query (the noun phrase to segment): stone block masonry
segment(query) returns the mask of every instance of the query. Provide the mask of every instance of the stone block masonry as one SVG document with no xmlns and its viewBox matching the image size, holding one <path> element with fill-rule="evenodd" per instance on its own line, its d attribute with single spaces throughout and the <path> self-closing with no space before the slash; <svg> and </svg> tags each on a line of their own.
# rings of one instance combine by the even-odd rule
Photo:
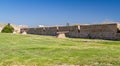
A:
<svg viewBox="0 0 120 66">
<path fill-rule="evenodd" d="M 113 23 L 109 24 L 100 24 L 86 25 L 82 25 L 68 26 L 62 26 L 48 27 L 33 28 L 23 28 L 22 27 L 21 32 L 25 31 L 29 34 L 45 35 L 47 35 L 56 36 L 57 34 L 57 32 L 62 32 L 66 31 L 69 33 L 66 33 L 67 38 L 68 37 L 81 38 L 86 38 L 101 39 L 114 39 L 112 40 L 116 39 L 120 39 L 119 38 L 117 35 L 119 35 L 118 31 L 120 30 L 120 24 L 116 23 Z"/>
</svg>

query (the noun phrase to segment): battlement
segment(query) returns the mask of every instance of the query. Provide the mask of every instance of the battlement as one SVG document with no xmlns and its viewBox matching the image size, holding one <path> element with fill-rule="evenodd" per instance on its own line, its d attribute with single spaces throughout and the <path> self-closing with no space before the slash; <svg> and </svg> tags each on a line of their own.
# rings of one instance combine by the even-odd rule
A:
<svg viewBox="0 0 120 66">
<path fill-rule="evenodd" d="M 50 35 L 54 36 L 57 35 L 57 32 L 68 31 L 70 32 L 66 33 L 67 38 L 68 37 L 83 38 L 89 38 L 104 39 L 116 39 L 119 37 L 116 38 L 117 34 L 118 36 L 118 32 L 120 29 L 120 24 L 118 23 L 111 23 L 109 24 L 100 24 L 86 25 L 82 25 L 68 26 L 61 26 L 47 27 L 32 28 L 25 28 L 21 29 L 21 32 L 25 31 L 29 34 L 33 34 L 44 35 Z"/>
</svg>

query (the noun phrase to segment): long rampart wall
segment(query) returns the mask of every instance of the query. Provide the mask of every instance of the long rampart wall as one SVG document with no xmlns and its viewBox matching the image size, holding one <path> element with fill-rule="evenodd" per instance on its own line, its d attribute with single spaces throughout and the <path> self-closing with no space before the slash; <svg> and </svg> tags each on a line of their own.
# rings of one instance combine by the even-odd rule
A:
<svg viewBox="0 0 120 66">
<path fill-rule="evenodd" d="M 27 28 L 21 29 L 21 32 L 25 31 L 29 34 L 33 34 L 44 35 L 50 35 L 54 36 L 57 35 L 57 32 L 61 32 L 68 31 L 68 33 L 66 33 L 67 38 L 68 37 L 71 37 L 80 38 L 78 37 L 83 38 L 90 38 L 105 39 L 116 39 L 117 32 L 118 28 L 118 25 L 115 23 L 111 23 L 113 24 L 102 24 L 88 25 L 83 25 L 69 26 L 62 26 L 48 27 L 33 28 Z"/>
</svg>

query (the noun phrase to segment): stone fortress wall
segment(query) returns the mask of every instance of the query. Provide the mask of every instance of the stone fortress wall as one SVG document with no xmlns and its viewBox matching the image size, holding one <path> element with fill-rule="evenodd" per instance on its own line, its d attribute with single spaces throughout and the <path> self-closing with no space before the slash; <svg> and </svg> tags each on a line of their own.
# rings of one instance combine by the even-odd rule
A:
<svg viewBox="0 0 120 66">
<path fill-rule="evenodd" d="M 103 39 L 120 39 L 120 32 L 119 34 L 120 30 L 120 24 L 118 23 L 113 23 L 109 24 L 100 24 L 86 25 L 82 25 L 68 26 L 61 26 L 47 27 L 32 28 L 23 28 L 22 27 L 21 32 L 25 32 L 24 31 L 28 33 L 29 34 L 45 35 L 47 35 L 56 36 L 57 34 L 57 32 L 61 32 L 68 31 L 68 33 L 66 33 L 67 38 L 68 37 L 81 38 L 88 38 Z"/>
</svg>

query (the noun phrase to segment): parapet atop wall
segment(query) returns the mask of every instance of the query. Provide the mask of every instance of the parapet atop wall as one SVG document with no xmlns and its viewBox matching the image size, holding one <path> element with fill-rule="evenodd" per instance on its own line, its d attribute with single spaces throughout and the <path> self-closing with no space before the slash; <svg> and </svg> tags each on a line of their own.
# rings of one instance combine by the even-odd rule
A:
<svg viewBox="0 0 120 66">
<path fill-rule="evenodd" d="M 117 34 L 118 35 L 117 31 L 119 27 L 117 23 L 112 23 L 110 24 L 101 24 L 87 25 L 83 25 L 69 26 L 62 26 L 48 27 L 33 28 L 27 28 L 21 29 L 21 32 L 25 31 L 29 34 L 33 34 L 44 35 L 50 35 L 54 36 L 57 35 L 57 32 L 61 32 L 68 31 L 68 33 L 66 33 L 66 36 L 69 37 L 75 37 L 80 38 L 78 37 L 83 38 L 91 38 L 106 39 L 116 39 Z"/>
</svg>

